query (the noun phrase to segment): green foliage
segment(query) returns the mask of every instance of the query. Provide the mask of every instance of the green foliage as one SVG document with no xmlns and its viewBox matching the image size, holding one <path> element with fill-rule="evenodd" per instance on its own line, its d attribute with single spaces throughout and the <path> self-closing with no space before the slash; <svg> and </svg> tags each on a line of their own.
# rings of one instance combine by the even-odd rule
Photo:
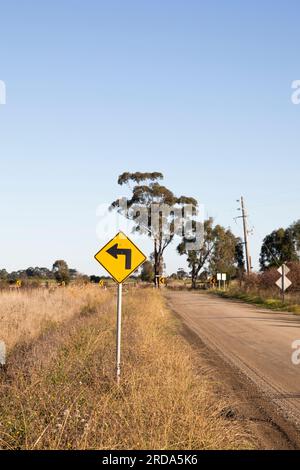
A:
<svg viewBox="0 0 300 470">
<path fill-rule="evenodd" d="M 25 275 L 30 278 L 43 279 L 49 279 L 53 277 L 52 273 L 49 269 L 42 267 L 30 267 L 25 270 L 25 273 L 20 272 L 20 276 L 18 277 L 25 277 L 21 275 L 23 274 L 27 274 Z"/>
<path fill-rule="evenodd" d="M 188 278 L 188 274 L 183 268 L 180 268 L 177 270 L 176 277 L 178 280 L 183 280 Z"/>
<path fill-rule="evenodd" d="M 92 275 L 91 275 L 89 279 L 90 279 L 90 282 L 98 284 L 102 278 L 100 276 Z"/>
<path fill-rule="evenodd" d="M 145 282 L 153 282 L 154 278 L 154 268 L 153 263 L 149 261 L 145 261 L 142 267 L 141 276 L 141 280 Z"/>
<path fill-rule="evenodd" d="M 208 218 L 204 223 L 203 243 L 199 250 L 187 251 L 185 238 L 178 246 L 177 250 L 179 254 L 187 256 L 187 261 L 191 271 L 192 283 L 192 287 L 196 287 L 196 282 L 202 270 L 206 270 L 207 274 L 215 275 L 218 272 L 225 272 L 231 277 L 236 276 L 240 270 L 244 270 L 244 260 L 241 240 L 235 236 L 230 230 L 218 225 L 214 227 L 212 218 Z"/>
<path fill-rule="evenodd" d="M 159 179 L 163 179 L 163 174 L 158 172 L 149 172 L 145 173 L 137 172 L 133 173 L 125 172 L 119 176 L 118 180 L 118 184 L 120 185 L 127 184 L 131 181 L 138 183 L 139 183 L 146 180 L 154 181 Z"/>
<path fill-rule="evenodd" d="M 7 269 L 1 269 L 0 272 L 0 280 L 6 281 L 8 279 L 8 275 L 9 276 L 7 271 L 5 270 Z"/>
<path fill-rule="evenodd" d="M 244 247 L 243 249 L 244 245 L 241 239 L 239 238 L 236 239 L 235 252 L 235 260 L 237 268 L 240 274 L 242 274 L 245 270 Z"/>
<path fill-rule="evenodd" d="M 63 281 L 66 283 L 73 281 L 88 282 L 89 278 L 85 276 L 80 274 L 74 269 L 69 269 L 68 272 L 63 264 L 60 269 L 59 265 L 60 261 L 55 262 L 58 263 L 54 270 L 51 270 L 45 267 L 29 267 L 25 269 L 21 269 L 17 271 L 13 271 L 9 273 L 4 269 L 0 270 L 1 288 L 6 288 L 9 284 L 11 285 L 15 284 L 17 280 L 22 280 L 22 287 L 29 287 L 31 288 L 38 287 L 41 285 L 47 285 L 48 281 L 55 279 L 59 282 Z"/>
<path fill-rule="evenodd" d="M 294 243 L 295 249 L 297 252 L 297 254 L 300 250 L 300 220 L 299 220 L 290 225 L 290 229 Z"/>
<path fill-rule="evenodd" d="M 262 271 L 282 264 L 287 262 L 300 260 L 297 251 L 297 245 L 299 242 L 299 231 L 300 225 L 299 221 L 287 229 L 281 228 L 275 230 L 265 237 L 261 248 L 260 259 L 260 265 Z"/>
<path fill-rule="evenodd" d="M 196 282 L 199 274 L 201 270 L 205 265 L 211 255 L 213 248 L 214 244 L 213 219 L 209 217 L 204 223 L 203 243 L 199 250 L 186 250 L 186 241 L 184 238 L 178 246 L 177 250 L 180 255 L 187 255 L 187 263 L 191 270 L 192 284 L 192 288 L 196 287 Z"/>
<path fill-rule="evenodd" d="M 153 257 L 154 269 L 154 279 L 155 283 L 163 264 L 163 255 L 166 248 L 172 241 L 175 235 L 176 219 L 177 216 L 173 213 L 166 213 L 163 208 L 168 207 L 181 209 L 186 204 L 190 204 L 197 208 L 197 202 L 194 198 L 183 196 L 178 197 L 170 190 L 157 181 L 163 179 L 162 173 L 156 172 L 147 172 L 143 173 L 139 172 L 132 173 L 126 172 L 119 176 L 118 181 L 120 185 L 127 184 L 130 188 L 131 192 L 131 197 L 127 202 L 127 206 L 126 211 L 121 205 L 119 200 L 114 201 L 111 205 L 111 209 L 116 209 L 129 219 L 135 222 L 135 230 L 141 233 L 146 233 L 153 239 L 154 245 Z M 146 216 L 148 222 L 145 226 L 141 226 L 139 222 L 140 213 L 137 213 L 136 208 L 137 205 L 145 210 Z M 158 212 L 158 224 L 153 224 L 151 218 L 152 217 L 151 208 L 154 204 L 160 208 Z M 131 182 L 136 183 L 132 189 L 130 185 Z"/>
<path fill-rule="evenodd" d="M 237 268 L 243 270 L 244 262 L 241 240 L 232 233 L 230 229 L 226 229 L 218 224 L 213 230 L 214 236 L 214 246 L 210 262 L 210 272 L 215 275 L 217 272 L 226 273 L 231 278 L 237 276 Z"/>
<path fill-rule="evenodd" d="M 68 266 L 65 260 L 58 260 L 53 264 L 53 268 L 52 270 L 54 274 L 55 279 L 59 282 L 64 282 L 68 284 L 70 280 L 70 274 Z"/>
</svg>

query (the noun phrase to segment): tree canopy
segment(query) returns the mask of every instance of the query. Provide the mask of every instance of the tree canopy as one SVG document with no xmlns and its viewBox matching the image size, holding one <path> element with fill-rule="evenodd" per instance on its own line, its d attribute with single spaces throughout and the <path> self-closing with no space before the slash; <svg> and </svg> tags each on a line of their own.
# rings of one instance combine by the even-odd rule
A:
<svg viewBox="0 0 300 470">
<path fill-rule="evenodd" d="M 199 250 L 187 250 L 186 245 L 184 240 L 178 245 L 177 250 L 179 254 L 187 256 L 187 261 L 192 279 L 192 287 L 196 288 L 196 282 L 203 270 L 209 275 L 214 275 L 218 272 L 225 272 L 231 277 L 236 276 L 240 270 L 244 270 L 244 261 L 242 244 L 241 239 L 237 237 L 229 230 L 219 225 L 213 226 L 213 218 L 209 218 L 204 223 L 203 243 Z"/>
<path fill-rule="evenodd" d="M 62 282 L 69 283 L 70 279 L 70 272 L 67 264 L 66 261 L 62 260 L 57 260 L 53 265 L 53 271 L 55 278 L 58 282 Z"/>
<path fill-rule="evenodd" d="M 125 172 L 119 176 L 118 181 L 120 185 L 127 184 L 131 192 L 131 196 L 127 201 L 126 208 L 119 199 L 115 201 L 111 204 L 111 209 L 116 209 L 122 214 L 135 223 L 135 230 L 141 233 L 145 233 L 153 239 L 154 247 L 153 253 L 154 267 L 154 281 L 157 285 L 157 278 L 161 271 L 164 251 L 174 238 L 176 230 L 176 223 L 180 217 L 180 211 L 184 206 L 188 204 L 194 207 L 198 205 L 196 199 L 182 195 L 178 197 L 169 189 L 165 186 L 161 184 L 157 181 L 163 179 L 162 173 L 158 172 L 137 172 L 133 173 Z M 144 215 L 142 224 L 141 222 L 141 211 Z M 131 188 L 131 183 L 135 184 Z"/>
<path fill-rule="evenodd" d="M 273 231 L 264 238 L 261 249 L 259 263 L 260 261 L 260 267 L 263 271 L 272 267 L 281 266 L 283 263 L 300 260 L 296 249 L 299 249 L 299 231 L 300 225 L 299 221 L 286 229 L 282 228 Z"/>
</svg>

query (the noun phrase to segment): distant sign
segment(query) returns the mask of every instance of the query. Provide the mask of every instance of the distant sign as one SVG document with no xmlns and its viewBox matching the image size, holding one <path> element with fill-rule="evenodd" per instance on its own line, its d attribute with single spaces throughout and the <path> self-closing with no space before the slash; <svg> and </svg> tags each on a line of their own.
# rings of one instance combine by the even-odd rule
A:
<svg viewBox="0 0 300 470">
<path fill-rule="evenodd" d="M 276 281 L 276 285 L 283 291 L 284 291 L 289 287 L 291 286 L 292 282 L 286 277 L 290 270 L 284 263 L 277 271 L 281 274 L 281 277 Z"/>
<path fill-rule="evenodd" d="M 220 281 L 222 280 L 222 274 L 221 273 L 217 273 L 217 280 Z"/>
<path fill-rule="evenodd" d="M 226 281 L 227 278 L 227 274 L 226 273 L 222 273 L 221 276 L 221 280 Z"/>
<path fill-rule="evenodd" d="M 104 267 L 117 283 L 121 283 L 128 277 L 146 260 L 146 256 L 141 251 L 123 232 L 120 232 L 109 242 L 95 255 L 95 259 Z"/>
</svg>

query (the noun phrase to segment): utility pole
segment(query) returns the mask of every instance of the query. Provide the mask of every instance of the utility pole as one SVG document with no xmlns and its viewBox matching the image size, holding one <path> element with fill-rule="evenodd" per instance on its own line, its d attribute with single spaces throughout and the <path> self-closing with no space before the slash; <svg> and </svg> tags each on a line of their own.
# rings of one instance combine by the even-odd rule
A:
<svg viewBox="0 0 300 470">
<path fill-rule="evenodd" d="M 243 224 L 244 238 L 245 252 L 246 262 L 247 274 L 249 275 L 251 271 L 251 258 L 249 252 L 248 230 L 247 223 L 247 218 L 248 216 L 245 208 L 244 201 L 243 197 L 241 197 L 241 201 L 240 199 L 241 205 Z"/>
<path fill-rule="evenodd" d="M 282 263 L 281 272 L 282 270 L 281 275 L 282 277 L 281 282 L 282 298 L 282 302 L 284 305 L 285 301 L 285 265 L 283 264 Z"/>
</svg>

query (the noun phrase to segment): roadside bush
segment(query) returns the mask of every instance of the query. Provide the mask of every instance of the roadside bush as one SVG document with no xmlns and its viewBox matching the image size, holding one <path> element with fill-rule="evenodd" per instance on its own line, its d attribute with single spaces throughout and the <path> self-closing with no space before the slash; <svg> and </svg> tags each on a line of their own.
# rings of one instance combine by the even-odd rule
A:
<svg viewBox="0 0 300 470">
<path fill-rule="evenodd" d="M 298 262 L 292 262 L 287 264 L 290 270 L 290 274 L 289 272 L 288 277 L 292 282 L 292 285 L 290 289 L 293 291 L 299 291 L 300 289 L 300 263 Z"/>
<path fill-rule="evenodd" d="M 271 268 L 258 275 L 259 279 L 259 287 L 262 289 L 277 289 L 275 282 L 279 279 L 280 275 L 277 268 Z M 288 262 L 287 265 L 290 270 L 287 277 L 292 281 L 292 285 L 289 289 L 290 292 L 296 291 L 300 290 L 300 262 Z"/>
<path fill-rule="evenodd" d="M 259 275 L 255 273 L 251 273 L 249 276 L 245 276 L 244 281 L 244 286 L 245 290 L 249 291 L 254 289 L 258 289 L 260 285 L 260 280 Z"/>
<path fill-rule="evenodd" d="M 267 270 L 262 273 L 258 275 L 259 281 L 259 287 L 262 289 L 273 289 L 277 286 L 275 284 L 279 277 L 279 273 L 278 273 L 276 268 L 272 268 L 268 270 Z"/>
</svg>

